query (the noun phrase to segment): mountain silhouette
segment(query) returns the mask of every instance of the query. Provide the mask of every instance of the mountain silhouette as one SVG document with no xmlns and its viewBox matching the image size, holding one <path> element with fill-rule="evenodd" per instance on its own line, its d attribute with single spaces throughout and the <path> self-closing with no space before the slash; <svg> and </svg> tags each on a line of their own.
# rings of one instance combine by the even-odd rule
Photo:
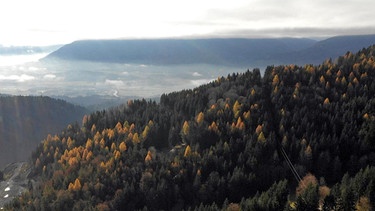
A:
<svg viewBox="0 0 375 211">
<path fill-rule="evenodd" d="M 210 39 L 150 39 L 128 40 L 80 40 L 63 46 L 46 57 L 41 61 L 50 61 L 54 59 L 71 60 L 79 60 L 101 62 L 105 62 L 158 65 L 209 64 L 235 66 L 263 66 L 274 64 L 288 64 L 292 63 L 299 64 L 318 64 L 323 60 L 327 58 L 335 58 L 348 51 L 358 51 L 375 43 L 375 35 L 357 35 L 353 36 L 338 36 L 319 41 L 305 38 L 280 38 L 254 39 L 226 38 L 220 39 L 216 38 Z"/>
</svg>

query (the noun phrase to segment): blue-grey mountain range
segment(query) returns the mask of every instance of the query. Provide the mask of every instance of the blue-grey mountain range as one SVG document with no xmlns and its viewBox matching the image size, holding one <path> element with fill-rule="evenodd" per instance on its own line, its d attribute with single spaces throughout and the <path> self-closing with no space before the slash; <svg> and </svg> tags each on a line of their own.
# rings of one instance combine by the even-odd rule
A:
<svg viewBox="0 0 375 211">
<path fill-rule="evenodd" d="M 81 40 L 65 45 L 53 52 L 43 59 L 45 61 L 51 60 L 56 58 L 66 60 L 79 60 L 116 63 L 148 64 L 153 65 L 200 64 L 210 64 L 232 66 L 252 66 L 250 67 L 284 64 L 318 64 L 328 58 L 334 59 L 348 51 L 356 52 L 365 47 L 375 44 L 375 35 L 356 35 L 354 36 L 338 36 L 318 41 L 313 39 L 303 38 L 271 38 L 255 39 L 233 38 L 191 39 L 146 39 L 124 40 Z"/>
</svg>

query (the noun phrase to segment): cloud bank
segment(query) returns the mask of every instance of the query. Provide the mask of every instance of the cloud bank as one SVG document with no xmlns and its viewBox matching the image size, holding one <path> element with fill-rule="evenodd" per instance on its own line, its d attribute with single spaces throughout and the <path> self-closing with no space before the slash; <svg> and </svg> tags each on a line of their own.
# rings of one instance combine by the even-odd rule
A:
<svg viewBox="0 0 375 211">
<path fill-rule="evenodd" d="M 1 2 L 0 28 L 3 33 L 0 34 L 0 44 L 26 45 L 57 44 L 62 44 L 81 39 L 145 38 L 176 37 L 215 37 L 219 36 L 242 37 L 272 37 L 299 36 L 316 37 L 355 34 L 371 34 L 375 33 L 373 21 L 375 17 L 373 10 L 375 6 L 375 0 L 348 0 L 344 1 L 308 0 L 261 0 L 203 1 L 193 0 L 185 2 L 178 2 L 170 0 L 150 1 L 145 0 L 133 1 L 127 1 L 115 0 L 111 1 L 97 0 L 84 0 L 80 1 L 68 0 L 60 2 L 38 0 L 30 1 L 14 0 Z M 65 15 L 68 10 L 70 15 Z"/>
<path fill-rule="evenodd" d="M 0 75 L 0 81 L 8 81 L 23 82 L 30 81 L 35 79 L 35 77 L 30 75 L 24 74 L 20 74 L 22 75 L 10 75 L 8 76 L 4 75 Z"/>
</svg>

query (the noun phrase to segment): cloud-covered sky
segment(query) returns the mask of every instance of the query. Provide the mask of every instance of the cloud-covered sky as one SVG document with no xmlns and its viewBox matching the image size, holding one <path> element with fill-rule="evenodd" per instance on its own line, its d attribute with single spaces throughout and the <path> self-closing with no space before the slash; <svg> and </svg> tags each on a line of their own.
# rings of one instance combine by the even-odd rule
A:
<svg viewBox="0 0 375 211">
<path fill-rule="evenodd" d="M 230 0 L 192 0 L 188 1 L 162 0 L 155 1 L 147 0 L 63 0 L 1 0 L 0 5 L 0 44 L 7 45 L 40 45 L 63 44 L 82 39 L 142 38 L 199 37 L 322 37 L 353 34 L 375 34 L 375 15 L 373 11 L 375 0 Z"/>
</svg>

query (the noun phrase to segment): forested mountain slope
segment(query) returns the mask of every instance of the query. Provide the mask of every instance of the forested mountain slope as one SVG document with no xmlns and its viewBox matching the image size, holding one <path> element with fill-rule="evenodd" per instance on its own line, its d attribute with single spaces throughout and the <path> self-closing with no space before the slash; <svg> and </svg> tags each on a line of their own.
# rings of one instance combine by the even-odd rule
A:
<svg viewBox="0 0 375 211">
<path fill-rule="evenodd" d="M 348 53 L 338 58 L 335 64 L 330 59 L 317 66 L 307 65 L 269 66 L 262 78 L 258 69 L 222 77 L 211 83 L 197 88 L 163 95 L 158 103 L 143 100 L 131 101 L 126 105 L 114 109 L 96 112 L 83 118 L 83 126 L 69 125 L 65 131 L 55 136 L 48 136 L 33 154 L 34 175 L 40 182 L 9 205 L 6 209 L 57 210 L 134 210 L 138 209 L 161 210 L 179 210 L 183 209 L 202 210 L 234 209 L 253 210 L 313 210 L 319 207 L 329 210 L 371 209 L 375 204 L 375 115 L 375 45 L 355 54 Z"/>
<path fill-rule="evenodd" d="M 80 120 L 88 111 L 82 107 L 72 105 L 61 100 L 56 100 L 48 97 L 34 96 L 0 96 L 0 167 L 4 167 L 8 163 L 19 161 L 27 161 L 31 155 L 32 150 L 40 143 L 47 134 L 51 133 L 53 134 L 59 132 L 66 127 L 67 124 Z"/>
</svg>

